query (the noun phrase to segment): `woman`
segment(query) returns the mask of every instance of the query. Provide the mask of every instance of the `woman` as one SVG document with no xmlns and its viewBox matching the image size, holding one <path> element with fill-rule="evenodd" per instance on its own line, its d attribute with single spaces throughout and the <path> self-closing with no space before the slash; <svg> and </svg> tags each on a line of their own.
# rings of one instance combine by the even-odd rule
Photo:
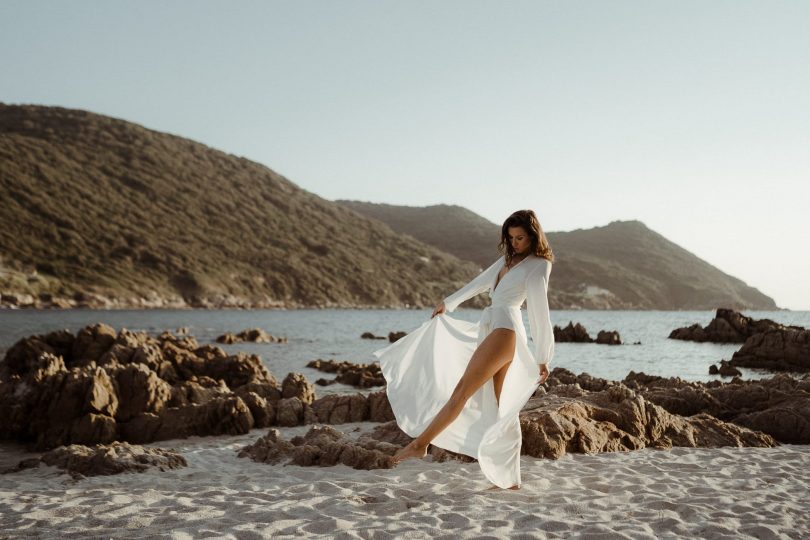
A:
<svg viewBox="0 0 810 540">
<path fill-rule="evenodd" d="M 499 249 L 505 254 L 470 282 L 435 307 L 430 321 L 391 345 L 375 352 L 387 383 L 387 394 L 400 429 L 415 439 L 394 455 L 396 464 L 411 457 L 424 458 L 429 444 L 477 458 L 486 478 L 501 488 L 519 489 L 521 433 L 518 414 L 539 385 L 549 376 L 548 365 L 554 354 L 554 340 L 547 299 L 547 287 L 554 256 L 535 214 L 531 209 L 514 212 L 503 224 Z M 484 310 L 478 324 L 457 320 L 446 315 L 464 301 L 484 291 L 490 291 L 491 305 Z M 520 308 L 526 299 L 533 345 L 530 352 Z"/>
</svg>

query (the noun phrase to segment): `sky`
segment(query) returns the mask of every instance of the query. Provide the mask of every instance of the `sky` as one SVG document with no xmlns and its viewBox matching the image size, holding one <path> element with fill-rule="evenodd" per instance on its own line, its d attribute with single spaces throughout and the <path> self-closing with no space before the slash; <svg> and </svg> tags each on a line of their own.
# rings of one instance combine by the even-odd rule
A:
<svg viewBox="0 0 810 540">
<path fill-rule="evenodd" d="M 602 226 L 616 220 L 638 220 L 690 252 L 774 298 L 779 307 L 810 311 L 810 1 L 650 1 L 301 1 L 0 1 L 0 101 L 77 108 L 128 120 L 152 129 L 170 132 L 261 163 L 326 199 L 351 199 L 415 206 L 456 203 L 500 224 L 515 209 L 534 208 L 546 232 Z"/>
</svg>

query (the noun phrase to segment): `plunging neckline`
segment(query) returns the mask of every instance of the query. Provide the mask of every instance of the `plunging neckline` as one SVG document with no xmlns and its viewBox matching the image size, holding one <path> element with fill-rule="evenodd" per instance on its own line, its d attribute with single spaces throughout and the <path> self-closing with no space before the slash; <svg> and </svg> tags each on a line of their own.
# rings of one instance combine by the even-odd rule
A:
<svg viewBox="0 0 810 540">
<path fill-rule="evenodd" d="M 496 276 L 496 281 L 495 285 L 492 290 L 493 294 L 497 288 L 502 281 L 506 276 L 506 275 L 512 271 L 523 262 L 531 256 L 531 254 L 527 254 L 523 259 L 516 264 L 510 268 L 500 277 L 500 272 L 506 265 L 506 261 L 504 256 L 504 262 L 503 266 L 499 270 Z"/>
</svg>

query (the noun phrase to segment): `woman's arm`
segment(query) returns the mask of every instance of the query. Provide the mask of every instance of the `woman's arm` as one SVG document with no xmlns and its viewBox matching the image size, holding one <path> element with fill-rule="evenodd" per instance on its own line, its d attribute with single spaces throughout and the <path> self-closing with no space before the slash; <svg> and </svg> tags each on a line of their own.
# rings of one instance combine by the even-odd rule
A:
<svg viewBox="0 0 810 540">
<path fill-rule="evenodd" d="M 554 354 L 555 347 L 553 326 L 551 321 L 547 296 L 548 280 L 551 270 L 551 262 L 546 260 L 529 273 L 527 280 L 527 308 L 531 334 L 533 342 L 535 360 L 538 364 L 548 366 Z"/>
<path fill-rule="evenodd" d="M 452 312 L 464 301 L 488 290 L 502 267 L 503 258 L 502 256 L 489 267 L 483 271 L 460 289 L 443 300 L 447 312 Z"/>
</svg>

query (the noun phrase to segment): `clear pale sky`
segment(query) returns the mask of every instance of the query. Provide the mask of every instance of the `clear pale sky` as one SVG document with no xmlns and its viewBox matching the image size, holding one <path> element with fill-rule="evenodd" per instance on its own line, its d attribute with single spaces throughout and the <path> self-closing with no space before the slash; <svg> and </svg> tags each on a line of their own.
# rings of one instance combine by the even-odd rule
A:
<svg viewBox="0 0 810 540">
<path fill-rule="evenodd" d="M 724 271 L 771 295 L 780 307 L 810 310 L 810 1 L 524 1 L 322 1 L 256 2 L 162 1 L 0 1 L 0 101 L 79 108 L 132 121 L 153 129 L 174 133 L 265 164 L 306 189 L 328 199 L 344 198 L 419 206 L 442 203 L 462 205 L 499 224 L 515 208 L 535 208 L 546 232 L 587 228 L 634 218 Z"/>
</svg>

